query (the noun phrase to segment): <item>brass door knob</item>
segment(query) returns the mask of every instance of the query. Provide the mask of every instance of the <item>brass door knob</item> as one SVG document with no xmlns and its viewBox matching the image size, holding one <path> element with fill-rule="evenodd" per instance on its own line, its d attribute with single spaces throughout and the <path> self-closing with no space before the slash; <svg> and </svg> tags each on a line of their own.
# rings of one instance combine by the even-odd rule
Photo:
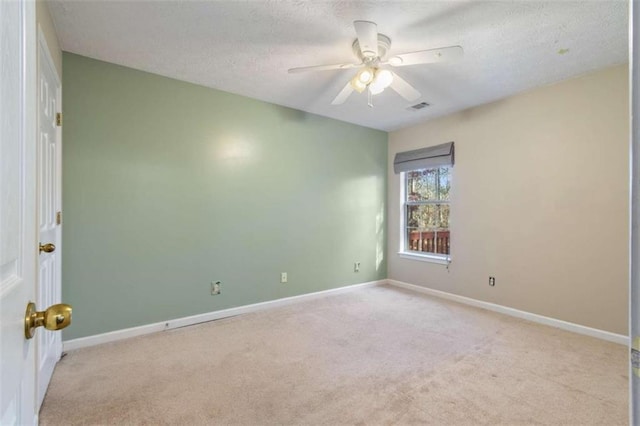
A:
<svg viewBox="0 0 640 426">
<path fill-rule="evenodd" d="M 51 243 L 43 244 L 40 243 L 39 247 L 39 251 L 40 253 L 44 252 L 49 253 L 54 252 L 56 248 L 54 244 Z"/>
<path fill-rule="evenodd" d="M 35 303 L 31 302 L 27 305 L 25 316 L 25 336 L 28 340 L 33 337 L 36 328 L 42 326 L 49 330 L 60 330 L 70 325 L 72 318 L 72 306 L 65 304 L 59 304 L 53 305 L 44 311 L 36 311 Z"/>
</svg>

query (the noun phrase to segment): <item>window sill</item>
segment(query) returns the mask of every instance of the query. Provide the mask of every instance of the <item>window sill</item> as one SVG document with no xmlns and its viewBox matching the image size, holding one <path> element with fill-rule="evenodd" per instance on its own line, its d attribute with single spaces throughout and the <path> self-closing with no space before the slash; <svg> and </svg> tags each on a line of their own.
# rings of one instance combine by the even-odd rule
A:
<svg viewBox="0 0 640 426">
<path fill-rule="evenodd" d="M 440 264 L 446 265 L 451 263 L 451 258 L 440 256 L 432 255 L 420 254 L 409 252 L 398 252 L 398 256 L 401 258 L 420 261 L 424 262 Z"/>
</svg>

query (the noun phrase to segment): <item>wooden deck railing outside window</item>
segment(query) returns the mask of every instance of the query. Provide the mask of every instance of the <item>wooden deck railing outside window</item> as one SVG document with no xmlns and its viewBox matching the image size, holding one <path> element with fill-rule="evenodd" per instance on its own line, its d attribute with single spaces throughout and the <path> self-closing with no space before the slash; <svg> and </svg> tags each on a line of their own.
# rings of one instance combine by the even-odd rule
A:
<svg viewBox="0 0 640 426">
<path fill-rule="evenodd" d="M 409 231 L 409 242 L 408 246 L 410 250 L 421 252 L 439 254 L 450 254 L 450 231 Z"/>
</svg>

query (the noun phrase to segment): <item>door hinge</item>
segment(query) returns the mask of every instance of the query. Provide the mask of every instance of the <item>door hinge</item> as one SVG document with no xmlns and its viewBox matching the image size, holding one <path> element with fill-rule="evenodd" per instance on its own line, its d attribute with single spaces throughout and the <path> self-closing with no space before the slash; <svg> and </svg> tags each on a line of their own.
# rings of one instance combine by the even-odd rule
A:
<svg viewBox="0 0 640 426">
<path fill-rule="evenodd" d="M 58 126 L 62 126 L 62 123 L 63 117 L 62 113 L 57 113 L 56 116 L 56 125 Z"/>
<path fill-rule="evenodd" d="M 61 211 L 58 211 L 56 214 L 56 223 L 57 225 L 61 225 L 62 221 L 62 215 Z"/>
</svg>

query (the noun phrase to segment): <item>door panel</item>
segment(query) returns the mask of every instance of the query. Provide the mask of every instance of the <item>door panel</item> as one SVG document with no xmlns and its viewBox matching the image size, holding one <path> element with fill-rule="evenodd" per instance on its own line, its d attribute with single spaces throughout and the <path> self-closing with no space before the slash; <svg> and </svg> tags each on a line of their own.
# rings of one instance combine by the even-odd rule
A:
<svg viewBox="0 0 640 426">
<path fill-rule="evenodd" d="M 60 226 L 56 222 L 56 214 L 60 207 L 60 182 L 59 157 L 61 153 L 59 128 L 56 124 L 56 115 L 60 110 L 60 82 L 51 60 L 44 37 L 40 34 L 38 49 L 38 77 L 39 81 L 38 90 L 38 210 L 39 240 L 41 244 L 53 243 L 56 247 L 55 251 L 50 253 L 42 252 L 39 256 L 39 269 L 37 295 L 37 306 L 45 308 L 61 302 L 60 268 L 61 234 Z M 37 361 L 38 375 L 38 408 L 42 404 L 53 370 L 61 355 L 62 345 L 60 332 L 42 332 L 35 334 L 38 341 Z"/>
<path fill-rule="evenodd" d="M 36 249 L 36 139 L 35 129 L 36 111 L 36 83 L 35 2 L 21 1 L 0 1 L 0 359 L 0 421 L 1 425 L 22 424 L 33 424 L 35 420 L 35 362 L 34 345 L 25 338 L 24 323 L 26 303 L 35 299 Z"/>
</svg>

